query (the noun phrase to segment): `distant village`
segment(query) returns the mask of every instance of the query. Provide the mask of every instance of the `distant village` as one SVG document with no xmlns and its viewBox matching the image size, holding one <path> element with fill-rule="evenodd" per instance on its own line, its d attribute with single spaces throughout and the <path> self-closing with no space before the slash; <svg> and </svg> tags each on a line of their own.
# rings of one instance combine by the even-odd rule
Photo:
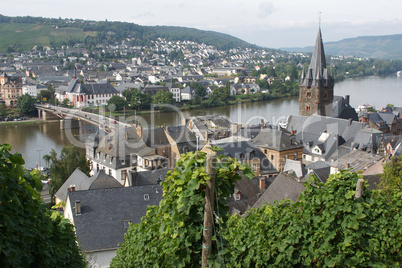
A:
<svg viewBox="0 0 402 268">
<path fill-rule="evenodd" d="M 243 178 L 236 183 L 234 192 L 228 200 L 231 214 L 245 214 L 249 209 L 286 198 L 296 202 L 309 176 L 314 175 L 322 182 L 342 168 L 360 171 L 374 189 L 383 171 L 383 164 L 393 156 L 399 156 L 402 152 L 402 107 L 386 107 L 380 111 L 370 111 L 365 106 L 357 110 L 350 106 L 350 96 L 333 96 L 334 80 L 327 67 L 320 30 L 309 67 L 303 70 L 299 79 L 299 114 L 291 116 L 276 126 L 262 120 L 257 124 L 251 125 L 231 121 L 225 117 L 217 115 L 207 115 L 185 118 L 181 125 L 145 128 L 139 124 L 127 124 L 117 121 L 113 132 L 95 135 L 86 145 L 86 157 L 90 161 L 91 173 L 89 177 L 77 168 L 55 195 L 56 204 L 64 202 L 63 215 L 74 224 L 79 244 L 89 263 L 95 267 L 107 266 L 115 255 L 119 244 L 124 242 L 124 234 L 131 223 L 138 223 L 149 205 L 158 205 L 164 195 L 160 184 L 174 167 L 181 154 L 195 151 L 210 152 L 213 145 L 223 148 L 217 155 L 224 154 L 250 165 L 254 173 L 254 180 Z M 266 51 L 262 49 L 231 50 L 229 55 L 208 46 L 191 42 L 170 42 L 160 39 L 149 50 L 139 47 L 131 47 L 124 43 L 111 46 L 98 45 L 96 51 L 89 51 L 77 45 L 56 50 L 49 47 L 42 50 L 23 53 L 13 53 L 13 60 L 0 53 L 1 67 L 0 79 L 1 89 L 0 97 L 7 107 L 15 107 L 17 98 L 26 93 L 35 98 L 51 84 L 56 88 L 55 96 L 61 104 L 66 98 L 73 107 L 80 108 L 103 105 L 114 95 L 121 95 L 124 90 L 135 88 L 152 96 L 161 90 L 172 93 L 176 103 L 192 99 L 195 94 L 190 82 L 202 83 L 207 89 L 206 99 L 218 87 L 225 86 L 229 80 L 231 95 L 254 94 L 268 89 L 260 88 L 254 81 L 266 79 L 270 83 L 278 79 L 283 83 L 291 77 L 282 78 L 265 76 L 251 77 L 247 65 L 252 64 L 256 69 L 286 57 L 307 58 L 305 54 Z M 133 49 L 139 57 L 112 62 L 99 62 L 101 54 L 132 53 Z M 170 59 L 169 54 L 179 51 L 184 55 L 182 59 Z"/>
</svg>

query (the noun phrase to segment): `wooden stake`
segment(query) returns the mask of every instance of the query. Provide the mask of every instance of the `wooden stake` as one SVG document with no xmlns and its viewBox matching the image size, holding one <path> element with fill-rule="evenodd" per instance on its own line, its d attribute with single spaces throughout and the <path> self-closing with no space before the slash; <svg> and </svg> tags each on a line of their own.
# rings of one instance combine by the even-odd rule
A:
<svg viewBox="0 0 402 268">
<path fill-rule="evenodd" d="M 355 196 L 356 199 L 362 197 L 363 188 L 364 180 L 365 179 L 358 179 L 356 187 Z"/>
<path fill-rule="evenodd" d="M 206 159 L 206 171 L 211 179 L 207 183 L 205 195 L 205 201 L 204 218 L 203 231 L 202 254 L 202 268 L 208 267 L 207 261 L 209 256 L 211 253 L 212 244 L 213 224 L 214 200 L 215 177 L 216 153 L 208 153 Z"/>
</svg>

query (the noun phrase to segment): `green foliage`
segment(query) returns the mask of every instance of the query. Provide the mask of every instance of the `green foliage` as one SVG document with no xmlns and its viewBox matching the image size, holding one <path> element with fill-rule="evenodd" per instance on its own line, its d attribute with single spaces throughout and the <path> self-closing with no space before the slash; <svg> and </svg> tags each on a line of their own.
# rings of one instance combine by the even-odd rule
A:
<svg viewBox="0 0 402 268">
<path fill-rule="evenodd" d="M 42 185 L 38 174 L 32 173 L 32 177 L 23 167 L 24 161 L 20 153 L 10 154 L 11 146 L 3 143 L 0 147 L 0 244 L 0 267 L 85 267 L 85 263 L 76 242 L 73 226 L 57 212 L 53 212 L 48 211 L 39 194 L 35 189 L 41 189 Z"/>
<path fill-rule="evenodd" d="M 35 112 L 36 111 L 35 106 L 35 99 L 33 99 L 29 94 L 25 94 L 19 97 L 18 97 L 16 106 L 17 106 L 18 111 L 22 114 L 29 115 L 33 115 Z"/>
<path fill-rule="evenodd" d="M 51 164 L 50 169 L 51 179 L 49 183 L 49 192 L 53 198 L 53 196 L 74 171 L 77 167 L 84 173 L 88 176 L 90 171 L 89 162 L 86 158 L 84 153 L 80 152 L 76 147 L 70 144 L 62 149 L 61 154 L 59 158 L 57 158 L 57 153 L 53 148 L 50 153 L 51 154 L 43 156 L 43 158 L 47 164 Z"/>
<path fill-rule="evenodd" d="M 135 89 L 131 89 L 123 91 L 123 95 L 130 103 L 131 109 L 137 110 L 138 109 L 144 109 L 149 107 L 152 102 L 152 97 L 148 94 L 141 93 L 137 88 L 133 88 Z"/>
<path fill-rule="evenodd" d="M 153 97 L 153 103 L 158 104 L 174 104 L 175 102 L 174 98 L 173 97 L 173 93 L 166 91 L 159 90 Z"/>
<path fill-rule="evenodd" d="M 227 249 L 230 253 L 226 259 L 227 267 L 265 267 L 269 266 L 290 267 L 294 266 L 337 267 L 397 267 L 397 262 L 402 261 L 402 255 L 400 251 L 402 247 L 402 217 L 401 213 L 402 203 L 401 198 L 402 192 L 398 190 L 389 199 L 378 191 L 371 191 L 364 187 L 363 198 L 355 199 L 355 190 L 358 174 L 343 170 L 339 174 L 331 175 L 325 184 L 319 182 L 315 177 L 310 179 L 305 185 L 306 189 L 301 195 L 298 202 L 293 203 L 287 199 L 273 205 L 267 205 L 251 211 L 245 219 L 235 216 L 230 219 L 224 236 L 229 242 Z"/>
<path fill-rule="evenodd" d="M 128 103 L 126 99 L 125 98 L 118 95 L 113 95 L 107 102 L 107 106 L 109 110 L 116 111 L 120 111 L 124 108 L 128 106 Z"/>
<path fill-rule="evenodd" d="M 140 223 L 131 225 L 125 236 L 125 242 L 117 252 L 117 256 L 112 260 L 111 267 L 201 267 L 202 235 L 202 230 L 205 199 L 205 185 L 210 178 L 206 171 L 205 165 L 206 155 L 200 152 L 190 152 L 179 159 L 174 170 L 168 173 L 166 180 L 162 183 L 164 198 L 158 206 L 150 207 Z M 226 204 L 226 199 L 234 190 L 234 182 L 240 179 L 239 170 L 248 176 L 252 176 L 252 171 L 234 159 L 221 155 L 216 166 L 216 190 L 215 211 L 222 223 L 226 221 L 228 208 Z M 219 262 L 224 251 L 220 251 L 219 236 L 220 230 L 216 228 L 213 240 L 213 253 L 212 262 Z"/>
<path fill-rule="evenodd" d="M 61 106 L 66 107 L 72 107 L 70 104 L 70 100 L 67 98 L 63 99 L 63 100 L 61 104 Z"/>
<path fill-rule="evenodd" d="M 0 117 L 4 117 L 7 116 L 7 109 L 5 105 L 5 103 L 0 103 Z"/>
<path fill-rule="evenodd" d="M 402 156 L 397 157 L 393 156 L 384 166 L 384 171 L 381 177 L 380 186 L 386 191 L 392 191 L 396 189 L 402 191 Z"/>
<path fill-rule="evenodd" d="M 46 90 L 41 90 L 41 91 L 38 97 L 39 102 L 43 102 L 53 104 L 55 104 L 55 95 L 54 97 L 55 90 L 53 86 L 49 86 Z"/>
</svg>

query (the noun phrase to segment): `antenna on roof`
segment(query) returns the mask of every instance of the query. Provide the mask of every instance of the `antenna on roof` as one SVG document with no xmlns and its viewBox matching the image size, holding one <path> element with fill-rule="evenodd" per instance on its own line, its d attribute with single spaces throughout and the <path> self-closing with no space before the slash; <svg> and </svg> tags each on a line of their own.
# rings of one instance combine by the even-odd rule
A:
<svg viewBox="0 0 402 268">
<path fill-rule="evenodd" d="M 319 12 L 319 19 L 318 17 L 319 24 L 319 28 L 321 28 L 321 12 Z"/>
</svg>

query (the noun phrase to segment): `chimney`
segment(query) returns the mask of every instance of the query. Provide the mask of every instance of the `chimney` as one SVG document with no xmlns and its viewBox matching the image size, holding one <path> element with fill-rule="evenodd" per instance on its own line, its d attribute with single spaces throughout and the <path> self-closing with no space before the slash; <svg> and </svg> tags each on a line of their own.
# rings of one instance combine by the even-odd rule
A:
<svg viewBox="0 0 402 268">
<path fill-rule="evenodd" d="M 81 205 L 79 200 L 75 201 L 75 215 L 81 215 Z"/>
<path fill-rule="evenodd" d="M 259 187 L 261 191 L 265 191 L 265 185 L 266 181 L 265 183 L 265 178 L 260 178 L 259 181 Z"/>
<path fill-rule="evenodd" d="M 70 185 L 70 191 L 73 192 L 75 191 L 75 187 L 77 186 L 74 185 Z"/>
<path fill-rule="evenodd" d="M 350 103 L 350 95 L 345 95 L 345 101 L 348 106 Z"/>
</svg>

